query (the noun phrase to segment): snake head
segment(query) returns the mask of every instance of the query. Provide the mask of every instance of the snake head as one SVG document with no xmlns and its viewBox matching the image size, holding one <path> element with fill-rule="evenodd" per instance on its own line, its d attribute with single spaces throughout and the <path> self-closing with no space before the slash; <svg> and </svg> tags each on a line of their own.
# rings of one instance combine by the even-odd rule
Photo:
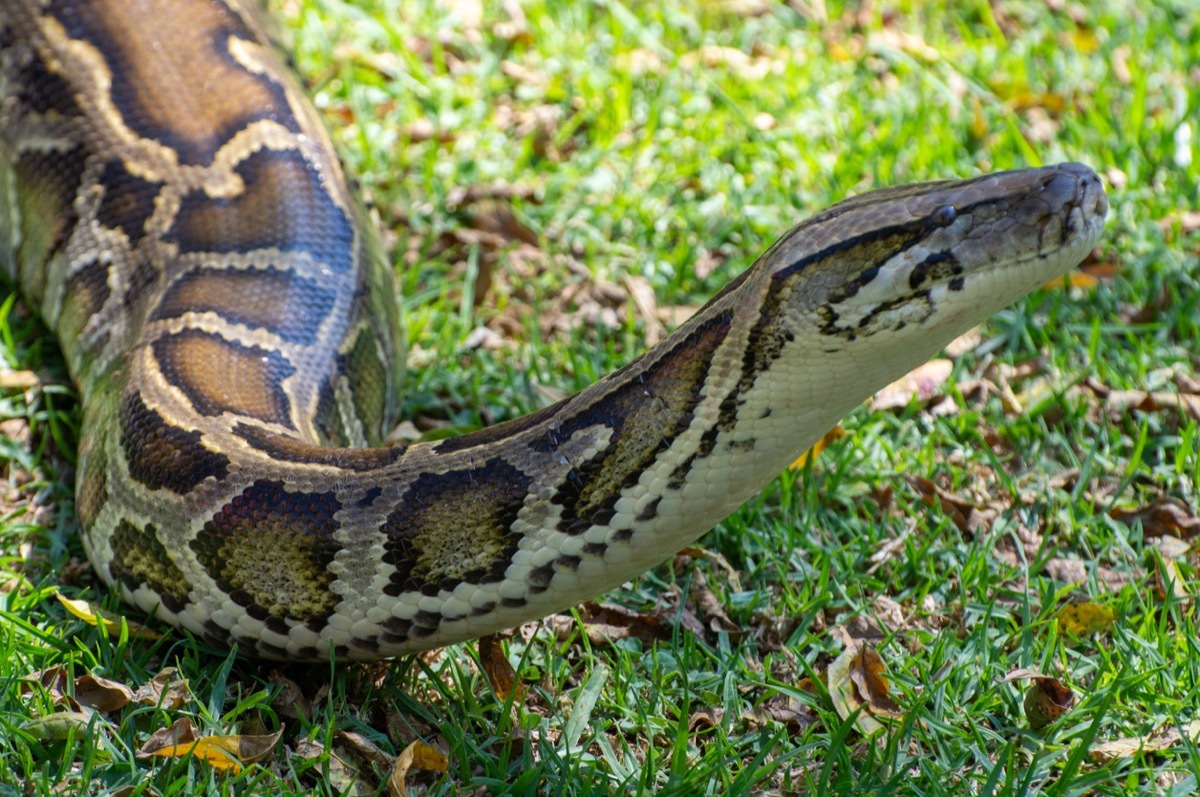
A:
<svg viewBox="0 0 1200 797">
<path fill-rule="evenodd" d="M 967 180 L 917 184 L 879 190 L 841 202 L 796 227 L 758 262 L 770 277 L 765 300 L 798 327 L 817 328 L 829 351 L 843 349 L 843 344 L 874 338 L 883 331 L 893 343 L 918 335 L 926 355 L 972 325 L 1078 264 L 1098 242 L 1107 212 L 1107 198 L 1098 176 L 1085 165 L 1069 163 L 1055 166 L 995 173 Z"/>
</svg>

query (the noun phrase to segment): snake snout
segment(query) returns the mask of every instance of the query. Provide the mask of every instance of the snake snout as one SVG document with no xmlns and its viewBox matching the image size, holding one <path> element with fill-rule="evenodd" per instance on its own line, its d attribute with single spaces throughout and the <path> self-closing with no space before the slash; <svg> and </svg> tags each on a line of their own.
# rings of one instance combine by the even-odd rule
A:
<svg viewBox="0 0 1200 797">
<path fill-rule="evenodd" d="M 1102 182 L 1094 170 L 1084 164 L 1069 162 L 1058 166 L 1046 176 L 1041 195 L 1056 207 L 1079 207 L 1088 221 L 1103 221 L 1108 209 L 1108 201 Z"/>
</svg>

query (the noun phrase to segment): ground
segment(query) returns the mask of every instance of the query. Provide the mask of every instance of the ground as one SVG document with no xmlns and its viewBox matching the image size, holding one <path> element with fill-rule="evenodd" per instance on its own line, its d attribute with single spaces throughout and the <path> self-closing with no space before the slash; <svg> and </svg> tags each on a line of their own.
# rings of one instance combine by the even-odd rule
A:
<svg viewBox="0 0 1200 797">
<path fill-rule="evenodd" d="M 1195 793 L 1200 669 L 1194 608 L 1200 381 L 1198 374 L 1200 14 L 1190 2 L 835 3 L 761 0 L 538 2 L 276 0 L 271 7 L 309 87 L 381 221 L 403 293 L 410 345 L 404 438 L 468 431 L 542 406 L 636 356 L 802 217 L 848 194 L 888 184 L 1069 160 L 1087 162 L 1105 178 L 1112 206 L 1106 236 L 1080 273 L 1038 292 L 958 341 L 933 364 L 852 414 L 822 452 L 797 465 L 688 551 L 614 593 L 506 638 L 373 666 L 273 667 L 237 658 L 172 632 L 157 642 L 104 633 L 67 612 L 56 593 L 122 610 L 83 562 L 70 490 L 80 414 L 53 342 L 13 295 L 0 309 L 0 455 L 7 480 L 0 521 L 0 754 L 0 794 L 386 793 L 402 780 L 411 793 L 700 794 L 1058 794 Z M 202 738 L 241 734 L 228 748 L 247 765 L 230 769 L 225 756 L 137 756 L 158 732 L 185 722 Z M 444 767 L 421 746 L 409 771 L 387 779 L 415 740 L 444 756 Z"/>
</svg>

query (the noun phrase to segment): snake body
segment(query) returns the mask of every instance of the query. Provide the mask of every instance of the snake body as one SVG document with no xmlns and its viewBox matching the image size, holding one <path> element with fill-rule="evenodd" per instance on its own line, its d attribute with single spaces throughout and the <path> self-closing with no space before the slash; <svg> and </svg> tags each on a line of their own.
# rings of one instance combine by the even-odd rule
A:
<svg viewBox="0 0 1200 797">
<path fill-rule="evenodd" d="M 1078 163 L 886 189 L 843 201 L 796 226 L 655 349 L 580 393 L 522 418 L 452 440 L 379 448 L 394 419 L 402 350 L 392 277 L 315 113 L 287 68 L 263 37 L 254 10 L 230 0 L 0 0 L 0 264 L 56 333 L 84 405 L 75 501 L 84 545 L 97 573 L 130 603 L 218 645 L 236 645 L 260 657 L 304 660 L 392 656 L 464 640 L 550 613 L 609 589 L 662 561 L 730 513 L 872 392 L 921 362 L 957 334 L 1079 262 L 1097 244 L 1107 205 L 1094 172 Z"/>
</svg>

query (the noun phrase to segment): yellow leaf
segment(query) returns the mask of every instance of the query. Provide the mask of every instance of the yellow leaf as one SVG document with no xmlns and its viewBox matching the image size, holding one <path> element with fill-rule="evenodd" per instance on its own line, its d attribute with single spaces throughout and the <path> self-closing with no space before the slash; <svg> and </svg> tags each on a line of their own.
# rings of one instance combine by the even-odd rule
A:
<svg viewBox="0 0 1200 797">
<path fill-rule="evenodd" d="M 1080 603 L 1065 606 L 1058 614 L 1059 626 L 1077 636 L 1084 636 L 1109 631 L 1117 618 L 1114 610 L 1108 607 L 1092 603 Z"/>
<path fill-rule="evenodd" d="M 989 129 L 987 119 L 983 111 L 982 102 L 976 97 L 972 97 L 972 116 L 969 130 L 972 137 L 976 139 L 982 139 Z"/>
<path fill-rule="evenodd" d="M 1052 280 L 1044 284 L 1043 288 L 1049 290 L 1061 289 L 1062 287 L 1085 289 L 1091 289 L 1096 287 L 1099 283 L 1098 278 L 1092 274 L 1081 271 L 1071 271 L 1061 277 Z"/>
<path fill-rule="evenodd" d="M 55 592 L 56 597 L 72 615 L 93 626 L 102 627 L 111 636 L 120 637 L 123 622 L 127 626 L 130 638 L 136 638 L 148 640 L 156 640 L 161 638 L 161 634 L 145 627 L 140 624 L 121 617 L 113 617 L 96 605 L 85 601 L 68 598 L 59 592 Z"/>
<path fill-rule="evenodd" d="M 164 757 L 179 758 L 193 756 L 220 770 L 228 770 L 238 774 L 245 765 L 257 762 L 270 752 L 283 733 L 283 728 L 271 735 L 218 735 L 196 738 L 196 729 L 188 718 L 180 718 L 169 728 L 159 729 L 137 753 L 139 758 L 152 757 Z"/>
<path fill-rule="evenodd" d="M 204 761 L 215 768 L 232 770 L 235 774 L 241 771 L 243 765 L 237 760 L 238 736 L 209 736 L 188 743 L 173 745 L 154 751 L 153 756 L 164 757 L 183 758 L 191 755 Z"/>
<path fill-rule="evenodd" d="M 1080 54 L 1090 54 L 1095 52 L 1099 49 L 1100 45 L 1099 39 L 1094 31 L 1089 29 L 1078 28 L 1068 35 L 1069 41 Z"/>
<path fill-rule="evenodd" d="M 404 782 L 409 770 L 413 769 L 441 773 L 445 772 L 448 767 L 448 759 L 434 748 L 419 741 L 415 741 L 406 748 L 398 757 L 388 781 L 389 789 L 393 797 L 407 797 L 408 793 Z"/>
<path fill-rule="evenodd" d="M 839 425 L 829 431 L 807 451 L 801 455 L 789 466 L 789 470 L 796 471 L 800 471 L 804 469 L 810 459 L 814 459 L 830 444 L 846 435 L 844 428 Z"/>
</svg>

